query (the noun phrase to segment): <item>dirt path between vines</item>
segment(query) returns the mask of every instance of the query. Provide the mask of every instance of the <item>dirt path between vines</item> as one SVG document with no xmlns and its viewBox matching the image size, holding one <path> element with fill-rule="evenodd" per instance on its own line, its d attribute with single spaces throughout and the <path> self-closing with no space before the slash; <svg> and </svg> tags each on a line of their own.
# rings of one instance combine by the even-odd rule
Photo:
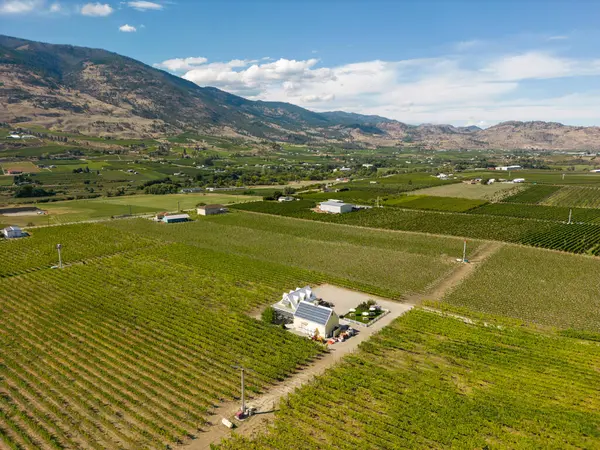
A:
<svg viewBox="0 0 600 450">
<path fill-rule="evenodd" d="M 481 246 L 475 254 L 471 258 L 468 263 L 464 264 L 457 262 L 460 266 L 445 277 L 440 280 L 426 292 L 423 294 L 417 294 L 403 299 L 409 303 L 418 304 L 425 300 L 441 300 L 445 295 L 449 293 L 466 278 L 475 271 L 478 266 L 504 246 L 504 244 L 499 242 L 487 242 Z"/>
<path fill-rule="evenodd" d="M 390 313 L 377 322 L 373 326 L 360 328 L 358 335 L 342 343 L 338 343 L 330 347 L 330 352 L 320 357 L 308 366 L 273 387 L 267 392 L 257 397 L 247 400 L 247 404 L 257 408 L 258 412 L 255 416 L 242 422 L 234 421 L 236 426 L 235 433 L 250 437 L 264 430 L 267 425 L 272 422 L 280 400 L 317 376 L 322 374 L 348 354 L 355 351 L 359 345 L 400 316 L 424 300 L 439 300 L 465 279 L 485 260 L 502 247 L 503 243 L 493 242 L 488 242 L 481 247 L 468 264 L 457 263 L 458 267 L 431 287 L 426 293 L 410 296 L 404 299 L 405 303 L 400 303 L 382 299 L 377 299 L 387 305 L 391 303 Z M 224 426 L 221 422 L 224 417 L 231 420 L 240 407 L 240 401 L 224 403 L 214 410 L 212 415 L 208 418 L 209 425 L 200 433 L 196 439 L 183 446 L 187 450 L 209 450 L 212 444 L 216 444 L 231 435 L 232 431 Z M 333 289 L 341 291 L 345 289 L 326 285 L 322 285 L 320 289 Z M 354 291 L 345 290 L 350 293 L 359 294 Z"/>
</svg>

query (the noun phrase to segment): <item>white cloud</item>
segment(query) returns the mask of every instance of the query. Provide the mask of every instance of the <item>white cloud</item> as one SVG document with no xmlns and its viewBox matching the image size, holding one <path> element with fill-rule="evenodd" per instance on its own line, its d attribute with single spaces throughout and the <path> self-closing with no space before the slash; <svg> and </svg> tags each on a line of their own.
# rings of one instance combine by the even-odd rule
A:
<svg viewBox="0 0 600 450">
<path fill-rule="evenodd" d="M 57 13 L 61 11 L 62 9 L 61 5 L 60 4 L 56 2 L 51 5 L 49 11 L 52 13 Z"/>
<path fill-rule="evenodd" d="M 112 7 L 108 4 L 103 4 L 96 2 L 98 3 L 88 3 L 84 5 L 81 9 L 81 14 L 86 16 L 103 17 L 110 15 L 114 11 Z"/>
<path fill-rule="evenodd" d="M 126 24 L 119 27 L 119 31 L 128 33 L 137 31 L 136 27 Z"/>
<path fill-rule="evenodd" d="M 551 36 L 547 39 L 550 41 L 561 40 L 565 40 L 569 39 L 569 37 L 565 35 L 554 35 L 556 36 Z"/>
<path fill-rule="evenodd" d="M 130 1 L 126 3 L 130 7 L 135 9 L 139 11 L 157 10 L 161 10 L 163 9 L 163 5 L 158 3 L 147 1 Z"/>
<path fill-rule="evenodd" d="M 31 0 L 6 0 L 0 4 L 0 14 L 21 14 L 31 12 L 40 7 L 42 3 L 41 1 Z"/>
<path fill-rule="evenodd" d="M 537 51 L 531 51 L 518 54 L 466 56 L 462 54 L 432 58 L 392 61 L 373 60 L 324 68 L 317 59 L 297 60 L 283 58 L 276 61 L 236 60 L 225 62 L 209 62 L 204 58 L 181 58 L 165 61 L 155 66 L 181 73 L 183 78 L 202 86 L 214 86 L 251 99 L 260 100 L 286 101 L 318 111 L 343 110 L 366 114 L 377 114 L 410 123 L 453 123 L 457 125 L 474 124 L 485 127 L 503 120 L 544 120 L 571 121 L 600 120 L 600 92 L 579 92 L 582 77 L 600 77 L 600 59 L 574 59 Z M 554 79 L 551 89 L 545 80 Z M 554 91 L 559 84 L 561 91 Z"/>
<path fill-rule="evenodd" d="M 168 70 L 172 72 L 185 71 L 191 70 L 197 66 L 205 63 L 208 61 L 207 58 L 201 57 L 190 57 L 186 58 L 177 58 L 166 60 L 160 63 L 154 64 L 154 67 L 160 68 Z"/>
</svg>

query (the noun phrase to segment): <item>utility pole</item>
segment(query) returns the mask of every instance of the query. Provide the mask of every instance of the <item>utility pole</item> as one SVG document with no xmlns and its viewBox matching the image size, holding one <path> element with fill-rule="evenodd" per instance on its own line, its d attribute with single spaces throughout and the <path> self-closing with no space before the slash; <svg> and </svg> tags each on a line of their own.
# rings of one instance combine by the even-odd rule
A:
<svg viewBox="0 0 600 450">
<path fill-rule="evenodd" d="M 466 257 L 466 252 L 467 242 L 468 241 L 464 240 L 463 251 L 463 255 L 462 262 L 465 263 L 467 262 Z"/>
<path fill-rule="evenodd" d="M 61 250 L 62 246 L 61 244 L 57 244 L 56 247 L 58 252 L 59 262 L 59 268 L 62 269 L 62 263 Z"/>
<path fill-rule="evenodd" d="M 572 209 L 570 209 L 569 214 L 568 224 L 571 224 L 572 222 Z"/>
<path fill-rule="evenodd" d="M 245 394 L 245 371 L 246 369 L 242 366 L 231 366 L 236 369 L 240 369 L 241 373 L 241 409 L 242 417 L 246 415 Z"/>
</svg>

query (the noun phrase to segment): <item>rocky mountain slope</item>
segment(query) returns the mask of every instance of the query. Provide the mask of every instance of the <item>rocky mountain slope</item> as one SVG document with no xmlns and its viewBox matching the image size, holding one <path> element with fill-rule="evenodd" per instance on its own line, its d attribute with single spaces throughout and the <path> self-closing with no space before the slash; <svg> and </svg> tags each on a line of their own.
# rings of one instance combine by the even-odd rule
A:
<svg viewBox="0 0 600 450">
<path fill-rule="evenodd" d="M 53 45 L 0 35 L 0 122 L 23 126 L 40 125 L 51 128 L 88 134 L 128 137 L 156 136 L 190 130 L 199 132 L 302 143 L 330 141 L 369 145 L 421 145 L 425 147 L 453 149 L 470 148 L 600 150 L 600 127 L 568 127 L 558 123 L 534 122 L 507 122 L 485 129 L 426 124 L 415 126 L 378 116 L 369 116 L 339 111 L 324 113 L 316 113 L 288 103 L 251 101 L 215 88 L 200 86 L 127 57 L 103 50 L 64 45 Z"/>
</svg>

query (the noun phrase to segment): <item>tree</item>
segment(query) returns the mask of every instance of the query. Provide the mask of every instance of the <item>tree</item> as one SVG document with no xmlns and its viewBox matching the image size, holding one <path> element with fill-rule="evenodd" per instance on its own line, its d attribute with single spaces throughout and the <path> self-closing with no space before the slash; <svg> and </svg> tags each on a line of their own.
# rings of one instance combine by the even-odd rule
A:
<svg viewBox="0 0 600 450">
<path fill-rule="evenodd" d="M 268 307 L 262 312 L 261 317 L 262 321 L 269 324 L 273 324 L 276 323 L 276 313 L 274 308 L 272 307 Z"/>
</svg>

